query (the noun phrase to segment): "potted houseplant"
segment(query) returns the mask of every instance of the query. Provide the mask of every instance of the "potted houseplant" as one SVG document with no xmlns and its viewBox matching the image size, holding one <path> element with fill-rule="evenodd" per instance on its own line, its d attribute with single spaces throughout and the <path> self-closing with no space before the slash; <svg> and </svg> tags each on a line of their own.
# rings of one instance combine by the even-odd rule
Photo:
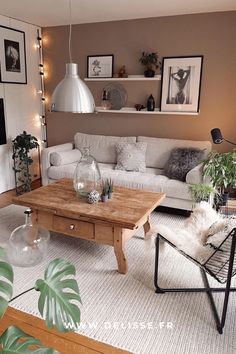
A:
<svg viewBox="0 0 236 354">
<path fill-rule="evenodd" d="M 108 191 L 108 199 L 111 199 L 112 198 L 113 190 L 114 183 L 113 183 L 112 179 L 108 179 L 107 181 Z"/>
<path fill-rule="evenodd" d="M 61 332 L 75 331 L 78 327 L 80 323 L 80 310 L 79 305 L 81 302 L 78 285 L 74 277 L 76 272 L 74 266 L 67 261 L 61 258 L 55 259 L 50 262 L 44 273 L 44 279 L 38 279 L 33 287 L 12 298 L 13 288 L 13 281 L 14 275 L 12 267 L 6 260 L 4 249 L 0 247 L 0 276 L 1 280 L 0 285 L 0 319 L 3 317 L 10 302 L 24 294 L 34 290 L 40 293 L 38 303 L 38 308 L 41 315 L 44 319 L 48 328 L 55 328 Z M 0 352 L 5 353 L 33 353 L 56 354 L 58 352 L 50 348 L 45 348 L 39 340 L 29 335 L 16 326 L 11 325 L 0 336 Z"/>
<path fill-rule="evenodd" d="M 102 189 L 101 198 L 102 202 L 106 202 L 108 200 L 109 186 L 107 178 L 106 180 L 102 180 Z"/>
<path fill-rule="evenodd" d="M 32 180 L 30 170 L 30 166 L 33 162 L 33 158 L 29 155 L 31 150 L 39 147 L 37 138 L 29 134 L 24 130 L 23 133 L 19 135 L 12 141 L 13 145 L 13 153 L 12 157 L 14 161 L 13 169 L 15 172 L 16 194 L 20 194 L 31 190 L 31 184 Z M 19 189 L 19 183 L 22 184 Z"/>
<path fill-rule="evenodd" d="M 215 151 L 211 152 L 208 156 L 203 162 L 203 175 L 206 177 L 210 177 L 211 182 L 213 187 L 218 191 L 220 197 L 218 202 L 218 206 L 223 205 L 227 202 L 227 188 L 234 188 L 236 185 L 236 148 L 231 152 L 221 153 Z"/>
<path fill-rule="evenodd" d="M 211 200 L 210 200 L 212 195 L 215 195 L 216 191 L 211 185 L 205 184 L 192 184 L 194 185 L 190 185 L 189 188 L 191 195 L 192 200 L 194 205 L 203 201 L 211 202 Z"/>
<path fill-rule="evenodd" d="M 161 68 L 161 62 L 159 61 L 159 57 L 157 52 L 150 53 L 146 52 L 142 52 L 142 55 L 139 60 L 145 67 L 146 65 L 146 69 L 144 72 L 144 76 L 147 77 L 154 77 L 155 75 L 156 69 Z"/>
</svg>

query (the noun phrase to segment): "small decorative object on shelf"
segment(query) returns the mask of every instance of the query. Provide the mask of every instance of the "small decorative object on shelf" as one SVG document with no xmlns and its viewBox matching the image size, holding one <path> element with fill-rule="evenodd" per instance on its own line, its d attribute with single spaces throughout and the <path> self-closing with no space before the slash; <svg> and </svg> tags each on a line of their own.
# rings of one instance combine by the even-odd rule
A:
<svg viewBox="0 0 236 354">
<path fill-rule="evenodd" d="M 135 104 L 135 106 L 134 106 L 136 110 L 137 111 L 141 111 L 142 109 L 146 109 L 144 108 L 146 107 L 141 104 Z"/>
<path fill-rule="evenodd" d="M 153 95 L 152 97 L 152 93 L 148 98 L 147 103 L 147 111 L 154 111 L 155 109 L 155 101 Z"/>
<path fill-rule="evenodd" d="M 88 146 L 87 148 L 84 148 L 84 152 L 82 156 L 75 169 L 73 182 L 74 188 L 78 196 L 86 197 L 87 198 L 89 193 L 92 191 L 97 190 L 99 187 L 100 182 L 101 178 L 100 170 L 97 162 L 94 157 L 91 156 L 90 153 Z"/>
<path fill-rule="evenodd" d="M 38 161 L 40 166 L 40 155 L 39 146 L 37 138 L 29 134 L 24 130 L 23 133 L 19 135 L 12 141 L 13 145 L 13 153 L 12 157 L 14 161 L 13 169 L 15 173 L 15 178 L 16 194 L 18 195 L 27 192 L 31 191 L 31 185 L 32 179 L 30 170 L 30 166 L 33 164 L 33 160 L 30 155 L 30 151 L 34 149 L 38 149 Z"/>
<path fill-rule="evenodd" d="M 107 92 L 104 88 L 102 95 L 101 108 L 105 110 L 107 110 L 111 109 L 111 103 L 109 98 L 110 98 L 109 92 Z"/>
<path fill-rule="evenodd" d="M 142 64 L 146 66 L 146 70 L 144 72 L 144 76 L 147 77 L 154 77 L 155 75 L 156 69 L 161 68 L 161 62 L 159 61 L 159 57 L 157 52 L 150 53 L 146 52 L 142 52 L 142 55 L 140 59 L 139 60 Z"/>
<path fill-rule="evenodd" d="M 50 239 L 50 235 L 49 231 L 37 225 L 32 223 L 31 216 L 32 210 L 28 208 L 25 212 L 25 224 L 16 228 L 11 234 L 9 242 L 10 244 L 10 249 L 9 251 L 11 260 L 14 265 L 22 267 L 29 267 L 38 264 L 42 261 L 46 254 L 48 248 L 48 244 Z"/>
<path fill-rule="evenodd" d="M 98 191 L 95 190 L 91 191 L 88 195 L 88 196 L 87 200 L 89 204 L 93 204 L 97 203 L 100 199 L 100 195 Z"/>
<path fill-rule="evenodd" d="M 123 65 L 119 71 L 118 73 L 118 77 L 121 78 L 127 78 L 128 76 L 128 74 L 127 74 L 125 65 Z"/>
</svg>

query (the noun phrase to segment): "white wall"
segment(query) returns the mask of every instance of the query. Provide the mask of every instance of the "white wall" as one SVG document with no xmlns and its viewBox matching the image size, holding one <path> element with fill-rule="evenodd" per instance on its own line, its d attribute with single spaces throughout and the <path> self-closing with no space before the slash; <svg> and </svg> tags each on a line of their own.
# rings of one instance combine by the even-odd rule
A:
<svg viewBox="0 0 236 354">
<path fill-rule="evenodd" d="M 42 110 L 41 103 L 41 96 L 37 92 L 40 88 L 39 61 L 39 55 L 38 50 L 35 46 L 37 43 L 37 29 L 41 30 L 39 27 L 19 21 L 0 15 L 0 25 L 17 29 L 25 32 L 26 54 L 27 78 L 27 84 L 12 84 L 0 83 L 0 97 L 4 99 L 5 117 L 7 140 L 7 145 L 0 145 L 0 193 L 6 191 L 15 187 L 12 156 L 12 140 L 19 134 L 25 130 L 29 133 L 35 136 L 40 140 L 42 139 L 42 129 L 39 118 Z M 33 178 L 39 178 L 39 170 L 37 164 L 34 169 L 34 173 L 38 175 Z"/>
</svg>

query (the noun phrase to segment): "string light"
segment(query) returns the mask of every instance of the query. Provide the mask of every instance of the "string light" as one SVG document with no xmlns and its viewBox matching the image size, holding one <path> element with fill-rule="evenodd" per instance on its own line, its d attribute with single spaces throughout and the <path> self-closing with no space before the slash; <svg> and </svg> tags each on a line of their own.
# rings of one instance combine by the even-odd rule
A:
<svg viewBox="0 0 236 354">
<path fill-rule="evenodd" d="M 40 84 L 41 88 L 37 91 L 41 96 L 41 103 L 42 101 L 41 108 L 41 113 L 39 116 L 40 124 L 42 128 L 42 134 L 43 138 L 41 142 L 43 144 L 47 147 L 47 137 L 46 126 L 47 126 L 45 114 L 46 110 L 45 108 L 46 98 L 44 94 L 44 80 L 45 76 L 43 60 L 42 51 L 42 37 L 40 34 L 39 30 L 37 30 L 37 39 L 38 43 L 37 46 L 39 53 L 39 62 L 38 67 L 39 65 Z"/>
</svg>

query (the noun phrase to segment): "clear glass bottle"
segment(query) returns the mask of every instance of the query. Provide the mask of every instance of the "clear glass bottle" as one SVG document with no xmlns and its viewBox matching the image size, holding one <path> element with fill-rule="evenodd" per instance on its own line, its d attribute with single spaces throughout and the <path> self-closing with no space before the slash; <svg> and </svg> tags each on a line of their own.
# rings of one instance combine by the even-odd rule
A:
<svg viewBox="0 0 236 354">
<path fill-rule="evenodd" d="M 105 90 L 103 90 L 101 105 L 101 108 L 105 110 L 107 110 L 111 109 L 111 105 L 112 106 L 110 101 L 109 98 L 109 92 L 108 92 Z"/>
<path fill-rule="evenodd" d="M 100 170 L 97 162 L 95 158 L 92 156 L 90 154 L 89 148 L 84 148 L 84 152 L 82 156 L 75 169 L 73 182 L 74 188 L 78 196 L 86 197 L 87 198 L 89 193 L 94 190 L 98 190 L 99 192 L 100 187 L 101 177 Z"/>
<path fill-rule="evenodd" d="M 50 232 L 36 224 L 33 224 L 31 218 L 32 209 L 28 209 L 24 212 L 25 214 L 25 224 L 18 227 L 12 232 L 10 237 L 9 244 L 10 242 L 9 256 L 11 263 L 14 265 L 22 267 L 28 267 L 33 266 L 38 264 L 42 261 L 46 254 L 48 249 L 48 244 L 50 240 Z"/>
</svg>

